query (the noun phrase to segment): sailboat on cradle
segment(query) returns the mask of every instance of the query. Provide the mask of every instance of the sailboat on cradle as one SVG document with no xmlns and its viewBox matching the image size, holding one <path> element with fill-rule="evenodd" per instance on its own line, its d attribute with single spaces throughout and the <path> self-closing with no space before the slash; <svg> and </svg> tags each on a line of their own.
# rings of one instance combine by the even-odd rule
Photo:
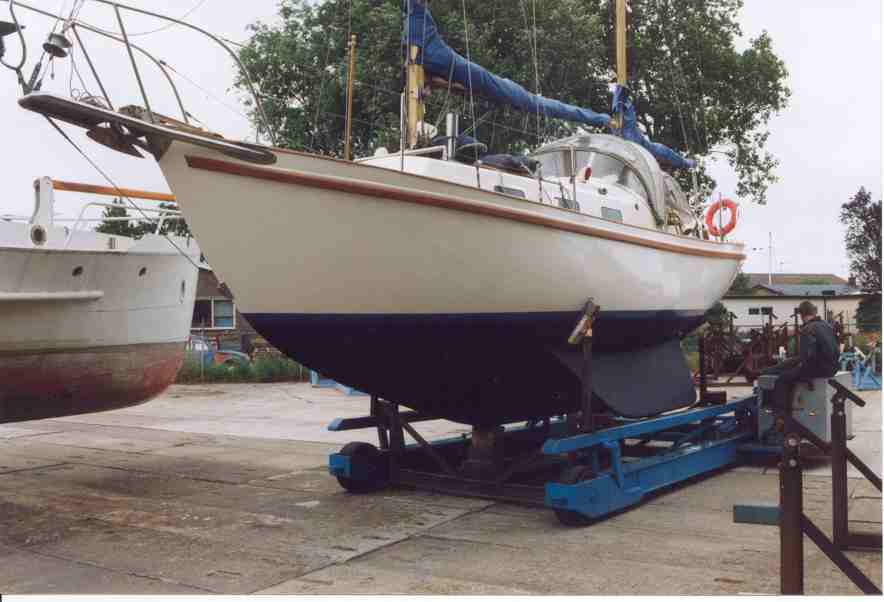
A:
<svg viewBox="0 0 884 602">
<path fill-rule="evenodd" d="M 404 13 L 407 84 L 403 104 L 403 150 L 352 161 L 227 140 L 140 108 L 113 109 L 41 92 L 28 93 L 19 103 L 27 109 L 86 128 L 95 140 L 141 147 L 153 154 L 204 252 L 235 294 L 239 308 L 258 332 L 295 360 L 345 384 L 430 415 L 481 427 L 575 412 L 581 406 L 581 350 L 568 341 L 590 298 L 600 309 L 593 332 L 592 391 L 597 402 L 621 416 L 641 418 L 695 403 L 696 397 L 679 339 L 703 323 L 705 312 L 728 290 L 744 257 L 742 244 L 707 239 L 678 183 L 662 168 L 691 168 L 692 163 L 664 146 L 648 141 L 636 127 L 634 108 L 623 85 L 615 88 L 613 117 L 535 95 L 463 58 L 444 43 L 424 0 L 408 0 Z M 427 148 L 417 144 L 426 84 L 436 78 L 501 104 L 612 131 L 582 134 L 544 145 L 528 156 L 484 156 L 462 152 L 455 117 L 449 116 L 446 135 Z M 618 78 L 625 84 L 625 58 Z"/>
</svg>

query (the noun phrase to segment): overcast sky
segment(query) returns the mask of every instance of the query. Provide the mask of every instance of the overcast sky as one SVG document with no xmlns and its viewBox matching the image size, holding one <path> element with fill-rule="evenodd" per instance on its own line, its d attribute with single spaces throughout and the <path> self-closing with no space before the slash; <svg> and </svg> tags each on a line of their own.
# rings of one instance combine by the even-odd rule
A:
<svg viewBox="0 0 884 602">
<path fill-rule="evenodd" d="M 762 273 L 768 270 L 768 232 L 773 234 L 776 272 L 832 272 L 846 277 L 849 271 L 838 214 L 840 206 L 863 185 L 879 200 L 882 189 L 882 95 L 881 1 L 877 0 L 746 0 L 739 22 L 747 39 L 769 30 L 777 54 L 787 63 L 793 95 L 789 107 L 770 122 L 769 149 L 780 159 L 779 182 L 769 190 L 769 204 L 764 207 L 742 202 L 739 227 L 731 237 L 746 242 L 748 258 L 743 270 Z M 32 207 L 31 182 L 40 176 L 103 184 L 101 177 L 40 117 L 20 109 L 16 103 L 19 93 L 12 72 L 3 69 L 0 73 L 1 170 L 5 189 L 0 201 L 0 214 L 29 214 Z M 176 28 L 132 38 L 204 89 L 199 89 L 180 76 L 173 75 L 190 111 L 212 128 L 231 136 L 248 137 L 250 129 L 229 89 L 233 80 L 234 65 L 200 36 Z M 245 26 L 258 19 L 274 21 L 278 0 L 204 0 L 187 20 L 234 40 L 245 40 L 248 34 Z M 152 159 L 134 160 L 93 144 L 78 129 L 70 128 L 71 135 L 121 186 L 165 191 L 169 189 Z M 104 78 L 105 85 L 115 105 L 142 104 L 122 48 L 86 32 L 83 39 Z M 145 64 L 142 68 L 154 110 L 177 117 L 176 106 L 159 72 Z M 17 16 L 26 24 L 29 47 L 28 74 L 51 23 L 19 7 Z M 197 5 L 199 0 L 129 0 L 132 5 L 180 17 Z M 111 10 L 88 1 L 79 17 L 108 29 L 118 29 Z M 712 168 L 723 196 L 734 198 L 735 176 L 723 160 Z M 70 60 L 58 63 L 54 80 L 47 79 L 44 89 L 68 94 Z M 160 27 L 163 23 L 144 17 L 126 16 L 127 29 L 134 35 Z M 57 210 L 68 216 L 75 215 L 83 197 L 62 192 Z M 32 5 L 51 11 L 67 13 L 73 0 L 29 0 Z M 19 58 L 17 40 L 7 37 L 7 62 Z M 81 57 L 80 71 L 91 93 L 99 93 Z M 0 1 L 0 19 L 8 20 L 7 3 Z M 72 88 L 82 89 L 75 75 Z M 245 203 L 234 210 L 249 211 Z"/>
</svg>

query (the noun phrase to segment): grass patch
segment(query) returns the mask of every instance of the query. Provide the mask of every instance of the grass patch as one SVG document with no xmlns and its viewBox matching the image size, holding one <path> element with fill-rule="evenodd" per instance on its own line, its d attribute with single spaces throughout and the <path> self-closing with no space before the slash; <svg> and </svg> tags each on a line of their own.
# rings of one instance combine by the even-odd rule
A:
<svg viewBox="0 0 884 602">
<path fill-rule="evenodd" d="M 280 356 L 263 356 L 248 364 L 236 362 L 225 364 L 212 364 L 207 360 L 201 365 L 201 353 L 187 353 L 176 378 L 176 383 L 181 384 L 239 382 L 297 382 L 309 380 L 309 370 L 290 359 Z"/>
</svg>

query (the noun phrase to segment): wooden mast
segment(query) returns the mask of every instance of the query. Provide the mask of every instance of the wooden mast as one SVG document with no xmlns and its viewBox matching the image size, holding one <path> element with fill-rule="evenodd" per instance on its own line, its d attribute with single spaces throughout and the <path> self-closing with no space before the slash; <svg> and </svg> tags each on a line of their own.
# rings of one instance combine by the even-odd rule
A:
<svg viewBox="0 0 884 602">
<path fill-rule="evenodd" d="M 349 50 L 350 58 L 347 85 L 347 96 L 346 119 L 344 159 L 348 161 L 352 159 L 351 150 L 352 122 L 353 94 L 353 90 L 356 62 L 356 46 L 357 36 L 352 33 L 349 43 Z"/>
<path fill-rule="evenodd" d="M 616 0 L 615 14 L 616 24 L 616 51 L 617 83 L 621 86 L 625 86 L 627 81 L 627 57 L 626 12 L 627 0 Z"/>
<path fill-rule="evenodd" d="M 406 98 L 407 130 L 406 142 L 409 148 L 414 148 L 418 141 L 418 123 L 424 120 L 424 112 L 423 91 L 425 83 L 425 73 L 422 65 L 416 62 L 420 50 L 418 46 L 410 45 L 407 66 Z"/>
<path fill-rule="evenodd" d="M 616 53 L 617 84 L 622 87 L 625 87 L 627 80 L 627 41 L 626 28 L 627 0 L 615 0 L 615 31 Z M 620 109 L 614 120 L 613 126 L 618 129 L 623 128 L 623 110 Z"/>
</svg>

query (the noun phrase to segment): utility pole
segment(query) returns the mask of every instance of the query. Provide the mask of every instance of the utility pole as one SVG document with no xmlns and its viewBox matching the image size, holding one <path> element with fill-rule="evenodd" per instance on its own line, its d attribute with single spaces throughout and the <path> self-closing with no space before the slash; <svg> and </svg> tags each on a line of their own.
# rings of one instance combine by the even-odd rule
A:
<svg viewBox="0 0 884 602">
<path fill-rule="evenodd" d="M 773 257 L 772 232 L 769 232 L 769 248 L 768 246 L 769 254 L 769 286 L 772 286 Z"/>
</svg>

